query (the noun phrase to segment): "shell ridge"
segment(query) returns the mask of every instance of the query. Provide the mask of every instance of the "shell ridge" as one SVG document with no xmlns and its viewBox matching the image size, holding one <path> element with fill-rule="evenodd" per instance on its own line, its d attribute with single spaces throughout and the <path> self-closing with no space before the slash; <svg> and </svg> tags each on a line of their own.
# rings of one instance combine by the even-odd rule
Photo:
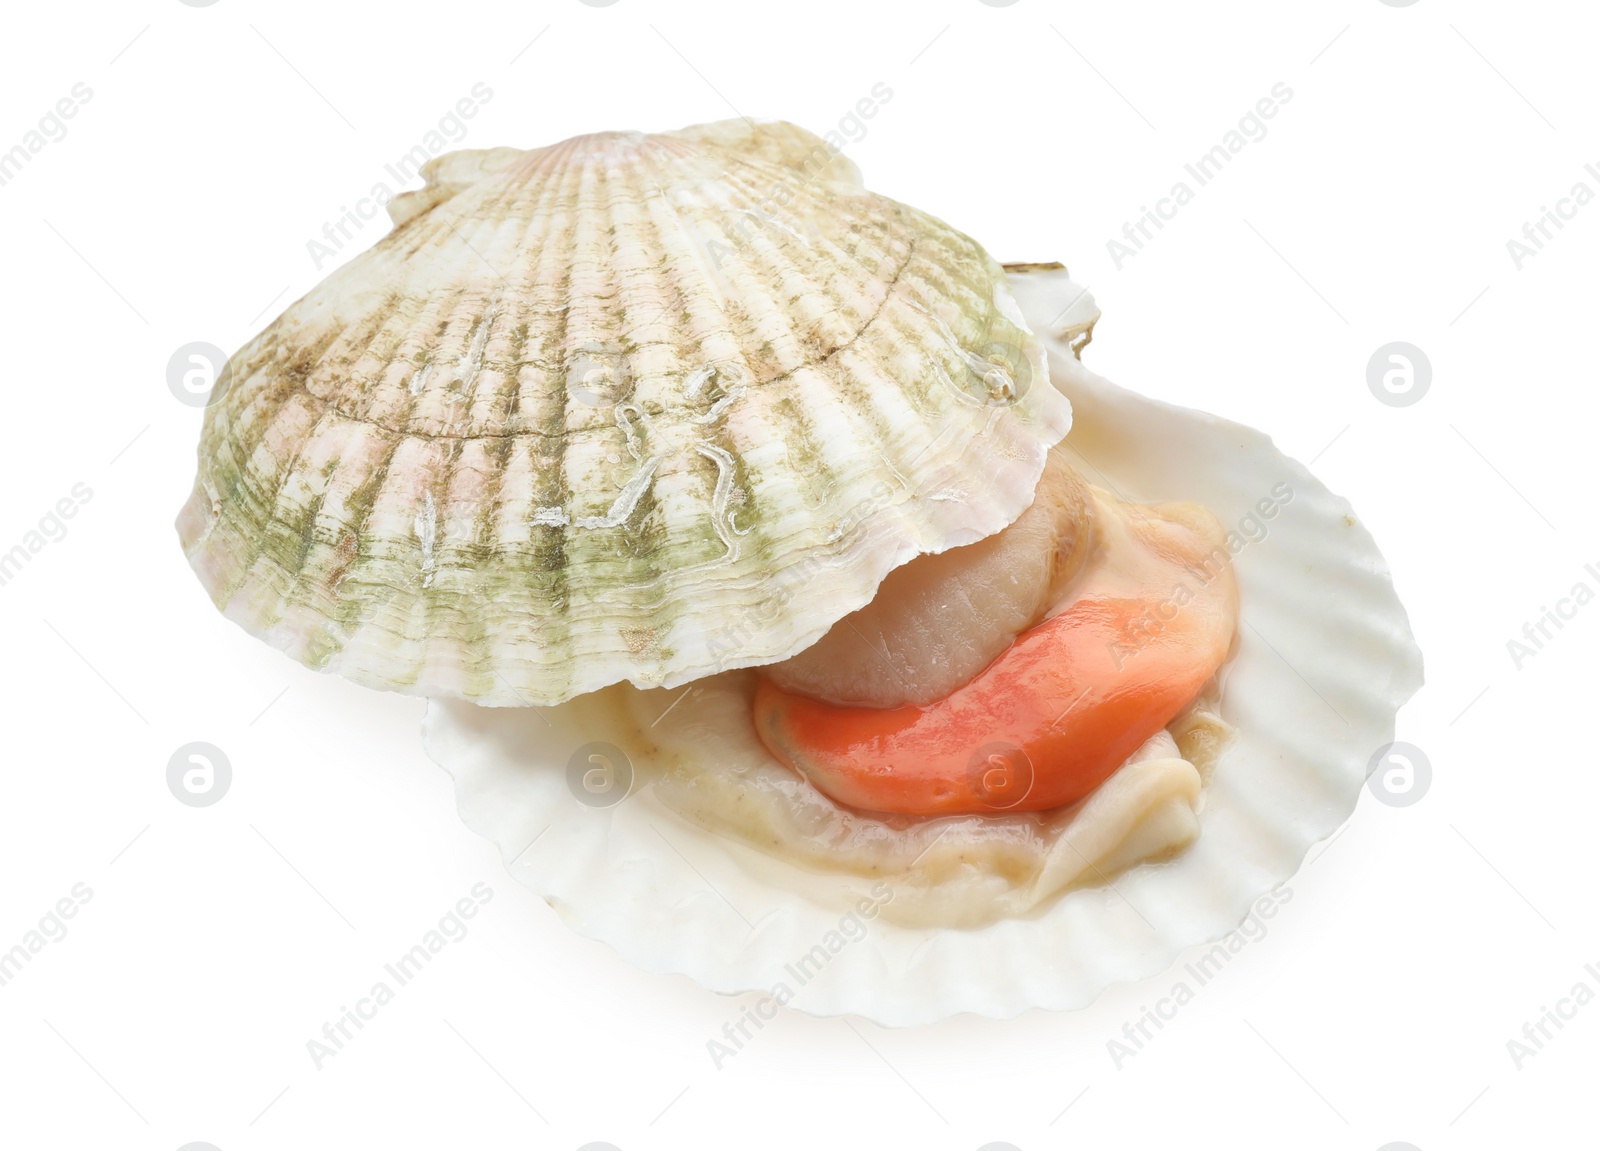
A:
<svg viewBox="0 0 1600 1151">
<path fill-rule="evenodd" d="M 582 430 L 567 428 L 558 433 L 541 433 L 533 430 L 464 432 L 430 431 L 387 422 L 367 414 L 345 409 L 335 400 L 304 388 L 301 393 L 346 419 L 366 424 L 393 434 L 432 440 L 462 440 L 516 438 L 532 434 L 544 434 L 554 438 L 566 439 Z M 891 302 L 897 289 L 901 287 L 908 269 L 918 255 L 917 244 L 914 239 L 896 270 L 887 282 L 884 296 L 874 311 L 850 338 L 816 361 L 805 363 L 764 380 L 756 379 L 751 382 L 758 387 L 787 382 L 799 371 L 820 368 L 851 349 L 867 335 Z M 660 342 L 653 342 L 639 347 L 670 346 Z M 328 347 L 337 339 L 337 335 L 323 346 Z M 939 321 L 949 334 L 948 326 Z M 430 361 L 425 368 L 438 362 Z M 664 411 L 674 410 L 664 405 Z"/>
<path fill-rule="evenodd" d="M 741 664 L 781 658 L 870 596 L 885 573 L 914 555 L 978 539 L 1011 522 L 1030 500 L 1054 411 L 1037 396 L 990 408 L 954 402 L 939 373 L 963 380 L 992 339 L 1029 340 L 994 316 L 997 267 L 977 245 L 936 219 L 814 171 L 818 143 L 797 128 L 712 129 L 699 139 L 616 133 L 574 138 L 534 152 L 456 156 L 426 173 L 436 197 L 290 307 L 233 359 L 239 378 L 205 421 L 198 492 L 179 521 L 191 561 L 230 617 L 305 661 L 372 684 L 502 703 L 551 702 L 613 682 L 682 683 L 723 665 L 729 636 Z M 969 474 L 968 501 L 924 498 Z"/>
<path fill-rule="evenodd" d="M 304 392 L 290 392 L 258 426 L 260 434 L 248 446 L 241 444 L 236 452 L 238 484 L 233 490 L 246 489 L 250 500 L 266 510 L 267 531 L 247 535 L 244 541 L 247 549 L 238 568 L 238 575 L 226 588 L 224 602 L 231 603 L 274 542 L 270 528 L 275 525 L 287 530 L 292 526 L 278 514 L 286 491 L 297 474 L 299 462 L 314 439 L 314 429 L 322 424 L 320 413 L 313 423 L 313 434 L 302 437 L 296 445 L 293 455 L 284 463 L 280 474 L 270 477 L 270 485 L 250 482 L 254 477 L 251 464 L 263 442 L 276 429 L 293 420 L 294 415 L 290 408 Z M 293 570 L 297 573 L 302 568 L 305 554 L 303 548 L 299 553 L 300 564 Z"/>
</svg>

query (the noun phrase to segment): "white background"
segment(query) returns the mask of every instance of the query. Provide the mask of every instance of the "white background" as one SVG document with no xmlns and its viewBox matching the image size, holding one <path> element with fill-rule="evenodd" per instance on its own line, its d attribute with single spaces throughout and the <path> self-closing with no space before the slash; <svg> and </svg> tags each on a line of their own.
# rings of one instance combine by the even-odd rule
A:
<svg viewBox="0 0 1600 1151">
<path fill-rule="evenodd" d="M 0 993 L 0 1143 L 37 1148 L 581 1147 L 898 1145 L 938 1148 L 1170 1145 L 1373 1149 L 1574 1146 L 1600 1049 L 1600 1006 L 1588 1005 L 1519 1071 L 1506 1045 L 1600 960 L 1592 875 L 1596 605 L 1517 669 L 1505 645 L 1600 561 L 1593 514 L 1594 268 L 1600 207 L 1588 206 L 1518 271 L 1505 245 L 1600 160 L 1592 9 L 1584 5 L 1338 2 L 1065 6 L 1040 1 L 774 4 L 455 0 L 435 5 L 131 1 L 9 8 L 0 76 L 0 149 L 9 148 L 81 80 L 93 99 L 0 193 L 4 351 L 1 552 L 81 482 L 93 497 L 0 593 L 9 736 L 0 825 L 0 950 L 15 944 L 77 882 L 94 896 Z M 1120 384 L 1259 426 L 1353 502 L 1387 554 L 1426 657 L 1428 682 L 1398 726 L 1433 762 L 1432 790 L 1410 809 L 1363 800 L 1347 828 L 1292 881 L 1293 901 L 1155 1040 L 1118 1070 L 1106 1043 L 1172 984 L 1172 974 L 1108 992 L 1092 1009 L 999 1022 L 965 1018 L 904 1032 L 785 1013 L 719 1071 L 705 1048 L 739 1007 L 680 978 L 645 975 L 571 932 L 455 819 L 450 781 L 421 754 L 420 704 L 306 672 L 218 617 L 185 566 L 170 523 L 189 490 L 200 413 L 169 394 L 164 367 L 178 346 L 203 339 L 231 351 L 322 277 L 305 246 L 481 80 L 494 91 L 463 144 L 537 146 L 593 129 L 671 127 L 743 113 L 827 129 L 881 80 L 894 95 L 848 150 L 875 188 L 945 217 L 1005 260 L 1064 260 L 1105 309 L 1088 362 Z M 305 1045 L 479 881 L 495 895 L 455 942 L 320 1071 Z M 1294 96 L 1255 141 L 1119 271 L 1106 245 L 1281 80 Z M 225 749 L 235 780 L 215 807 L 188 808 L 166 790 L 168 757 L 195 739 Z M 1367 390 L 1367 359 L 1392 339 L 1423 348 L 1435 374 L 1421 403 L 1390 408 Z M 378 240 L 378 219 L 339 258 Z"/>
</svg>

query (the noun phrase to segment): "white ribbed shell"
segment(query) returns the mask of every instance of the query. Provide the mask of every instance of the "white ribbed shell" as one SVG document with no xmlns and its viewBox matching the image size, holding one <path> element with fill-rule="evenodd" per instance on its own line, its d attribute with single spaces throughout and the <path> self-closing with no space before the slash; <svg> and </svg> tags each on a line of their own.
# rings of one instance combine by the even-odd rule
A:
<svg viewBox="0 0 1600 1151">
<path fill-rule="evenodd" d="M 189 560 L 226 615 L 301 661 L 379 687 L 507 705 L 557 702 L 617 681 L 663 687 L 796 653 L 869 598 L 886 573 L 912 557 L 979 539 L 1009 524 L 1030 502 L 1047 447 L 1065 435 L 1071 415 L 993 260 L 971 239 L 928 216 L 859 187 L 852 166 L 796 127 L 729 122 L 660 135 L 607 132 L 528 152 L 505 149 L 444 155 L 427 168 L 428 186 L 391 204 L 396 230 L 313 289 L 230 359 L 203 427 L 196 487 L 177 524 Z"/>
<path fill-rule="evenodd" d="M 720 994 L 767 993 L 781 980 L 790 1010 L 862 1017 L 887 1026 L 919 1025 L 965 1013 L 1007 1019 L 1030 1008 L 1075 1009 L 1089 1005 L 1112 984 L 1155 976 L 1186 949 L 1238 930 L 1263 894 L 1296 875 L 1313 844 L 1334 834 L 1350 815 L 1381 749 L 1394 739 L 1396 711 L 1422 684 L 1422 661 L 1383 557 L 1351 507 L 1256 430 L 1126 392 L 1083 367 L 1074 354 L 1098 313 L 1092 298 L 1061 271 L 1017 275 L 1017 299 L 1048 345 L 1053 380 L 1073 398 L 1077 421 L 1065 448 L 1098 480 L 1133 501 L 1198 500 L 1250 540 L 1233 558 L 1240 591 L 1240 641 L 1221 684 L 1222 714 L 1236 730 L 1202 796 L 1199 838 L 1180 853 L 1069 891 L 1036 912 L 966 929 L 908 927 L 882 912 L 839 950 L 832 944 L 861 899 L 882 903 L 878 879 L 796 867 L 782 843 L 762 852 L 691 823 L 661 801 L 660 728 L 705 722 L 704 694 L 633 701 L 664 722 L 640 738 L 627 688 L 590 696 L 538 713 L 431 703 L 423 726 L 426 750 L 454 777 L 459 811 L 468 825 L 497 844 L 511 876 L 556 907 L 563 922 L 647 970 L 682 973 Z M 623 804 L 593 807 L 575 803 L 565 770 L 575 752 L 609 741 L 630 755 L 635 789 Z M 1291 494 L 1260 536 L 1257 504 L 1286 483 Z M 1174 973 L 1120 999 L 1124 1005 L 1170 992 Z M 923 879 L 883 875 L 894 897 Z M 821 974 L 802 958 L 827 941 Z M 937 898 L 937 889 L 909 892 L 911 901 Z M 908 834 L 884 824 L 887 839 Z M 955 872 L 958 889 L 973 876 Z"/>
</svg>

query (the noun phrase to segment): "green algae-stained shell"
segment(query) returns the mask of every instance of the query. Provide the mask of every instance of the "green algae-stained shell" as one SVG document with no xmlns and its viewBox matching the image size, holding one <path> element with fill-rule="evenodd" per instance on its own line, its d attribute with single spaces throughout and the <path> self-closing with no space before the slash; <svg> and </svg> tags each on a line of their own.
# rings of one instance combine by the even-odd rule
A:
<svg viewBox="0 0 1600 1151">
<path fill-rule="evenodd" d="M 506 148 L 444 155 L 427 167 L 428 186 L 391 203 L 395 231 L 320 283 L 231 358 L 205 417 L 195 488 L 177 523 L 186 554 L 214 601 L 232 620 L 303 662 L 378 687 L 499 705 L 552 704 L 618 681 L 668 688 L 724 669 L 785 659 L 867 600 L 895 565 L 998 532 L 1028 505 L 1048 447 L 1064 436 L 1071 418 L 996 264 L 974 241 L 930 216 L 863 189 L 849 163 L 800 128 L 735 121 L 660 135 L 605 132 L 526 152 Z"/>
</svg>

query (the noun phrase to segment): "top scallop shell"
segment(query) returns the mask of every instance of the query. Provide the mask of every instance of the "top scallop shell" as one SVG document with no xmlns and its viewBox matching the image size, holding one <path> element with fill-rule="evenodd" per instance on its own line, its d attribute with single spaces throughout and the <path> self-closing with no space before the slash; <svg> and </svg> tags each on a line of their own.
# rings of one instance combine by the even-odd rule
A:
<svg viewBox="0 0 1600 1151">
<path fill-rule="evenodd" d="M 205 416 L 196 486 L 177 523 L 185 552 L 213 599 L 231 619 L 305 663 L 378 687 L 506 705 L 557 702 L 620 680 L 671 687 L 727 668 L 772 662 L 808 646 L 908 558 L 983 538 L 1010 523 L 1029 503 L 1048 448 L 1065 434 L 1071 417 L 996 263 L 972 240 L 933 218 L 861 188 L 853 167 L 817 138 L 789 125 L 734 122 L 664 134 L 612 133 L 579 137 L 542 149 L 449 153 L 427 166 L 428 187 L 393 201 L 394 232 L 324 280 L 230 359 Z"/>
</svg>

